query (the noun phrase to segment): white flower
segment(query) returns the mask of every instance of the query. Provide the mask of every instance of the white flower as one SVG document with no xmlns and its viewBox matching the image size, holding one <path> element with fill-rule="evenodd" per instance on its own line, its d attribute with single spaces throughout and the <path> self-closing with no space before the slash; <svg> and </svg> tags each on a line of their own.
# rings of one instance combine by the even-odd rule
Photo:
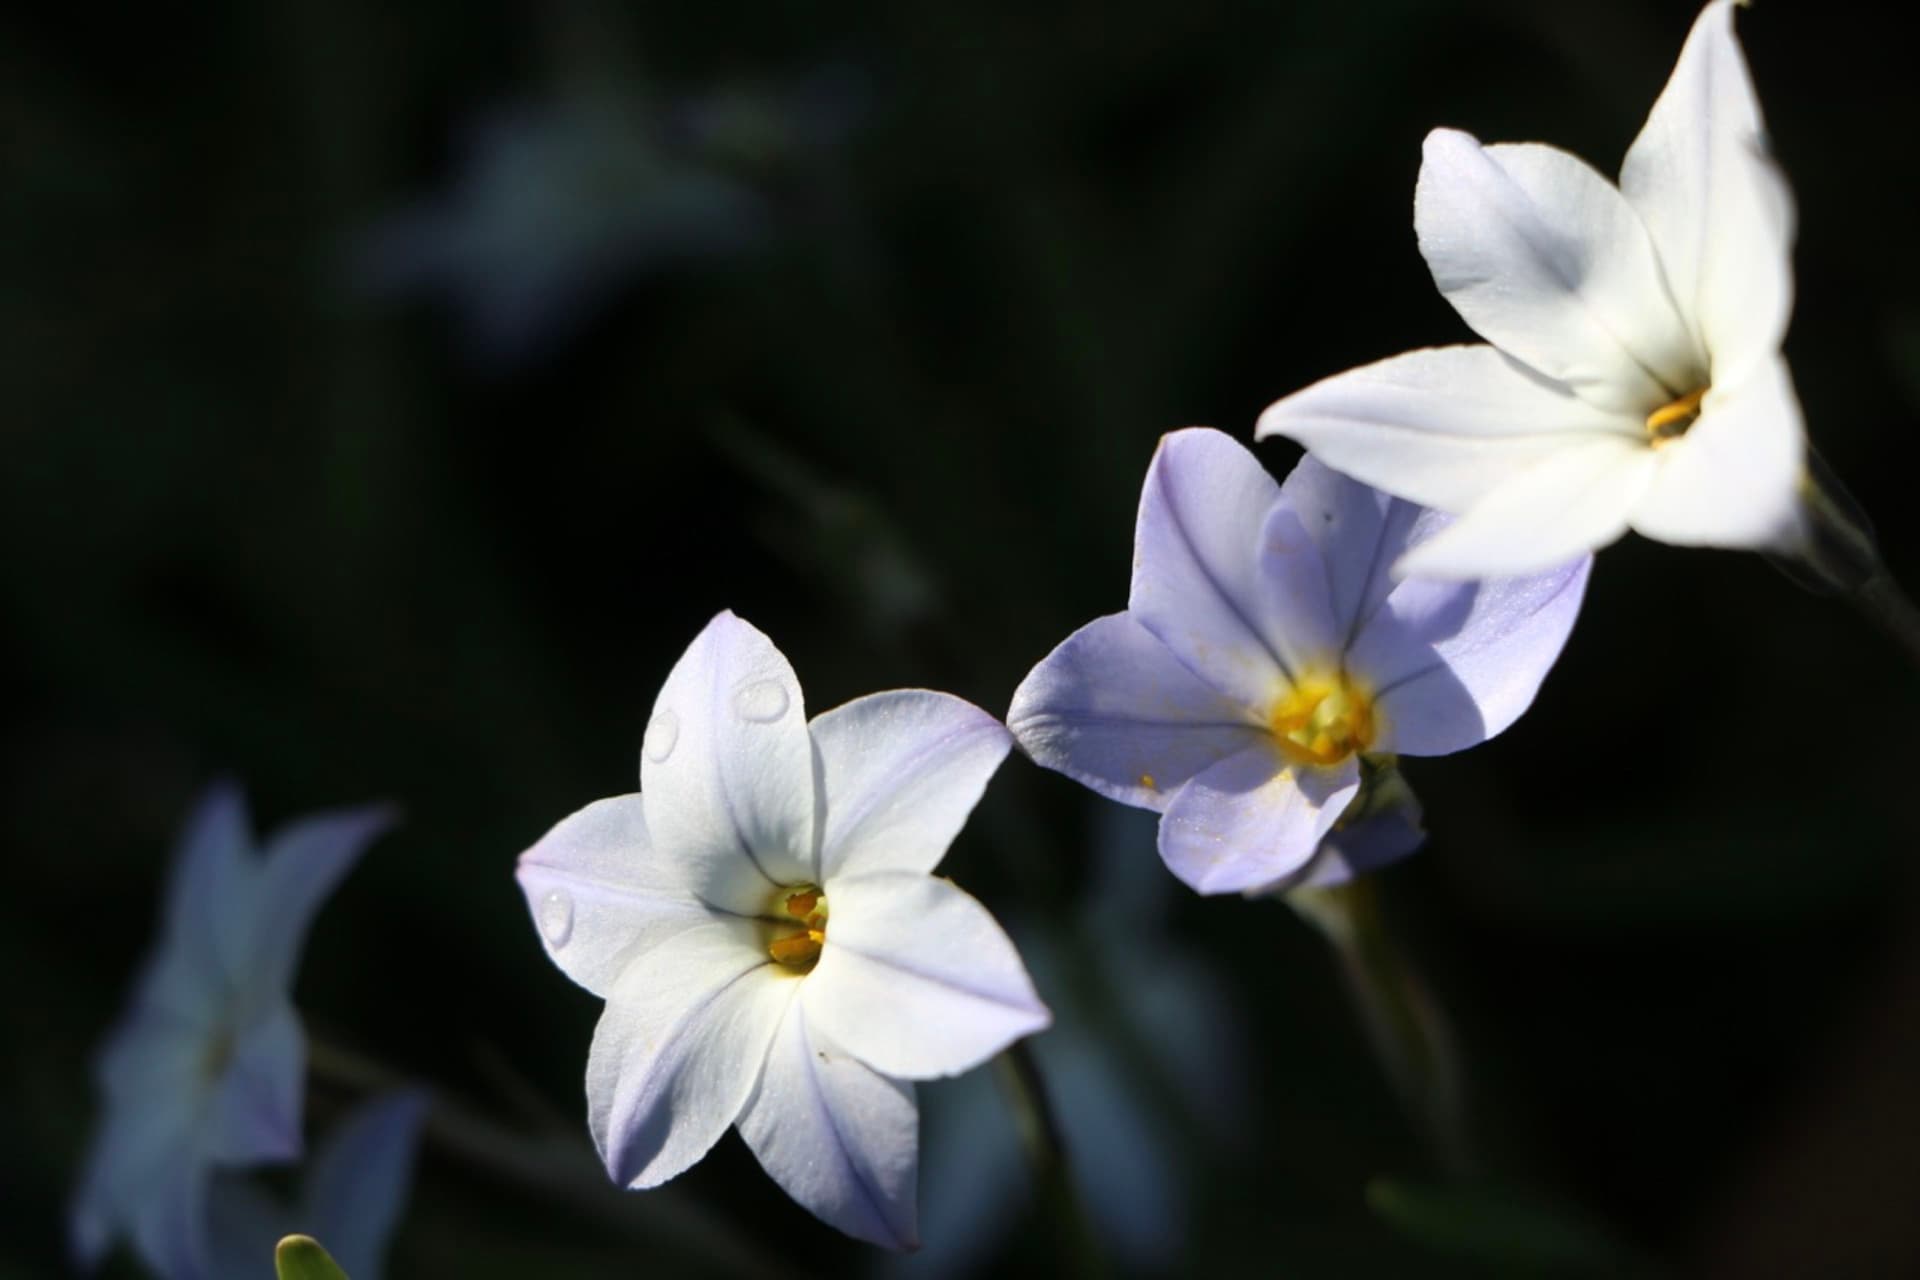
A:
<svg viewBox="0 0 1920 1280">
<path fill-rule="evenodd" d="M 1792 197 L 1768 154 L 1764 125 L 1732 24 L 1733 0 L 1712 0 L 1697 19 L 1673 73 L 1623 164 L 1618 188 L 1572 154 L 1536 143 L 1483 146 L 1465 133 L 1439 129 L 1428 136 L 1414 202 L 1417 239 L 1441 292 L 1489 345 L 1419 350 L 1326 379 L 1269 407 L 1255 433 L 1296 438 L 1331 466 L 1406 499 L 1462 515 L 1460 521 L 1401 562 L 1400 573 L 1461 579 L 1536 571 L 1612 541 L 1629 528 L 1669 544 L 1788 549 L 1801 538 L 1798 491 L 1805 466 L 1802 417 L 1780 349 L 1791 310 Z"/>
<path fill-rule="evenodd" d="M 212 787 L 185 828 L 165 904 L 162 939 L 137 985 L 135 998 L 96 1061 L 96 1076 L 106 1107 L 71 1214 L 72 1247 L 81 1266 L 97 1265 L 116 1235 L 129 1231 L 143 1260 L 168 1280 L 196 1280 L 208 1274 L 207 1185 L 213 1169 L 292 1160 L 300 1155 L 305 1043 L 289 994 L 305 935 L 316 910 L 392 817 L 383 806 L 321 813 L 286 826 L 256 854 L 243 799 L 235 786 Z"/>
<path fill-rule="evenodd" d="M 551 958 L 570 978 L 607 1001 L 586 1066 L 590 1131 L 612 1177 L 633 1188 L 655 1187 L 693 1165 L 734 1123 L 767 1172 L 801 1205 L 847 1234 L 896 1248 L 916 1244 L 917 1112 L 910 1080 L 961 1073 L 1049 1022 L 1011 943 L 980 904 L 932 871 L 1010 747 L 1006 728 L 977 708 L 945 694 L 914 690 L 873 694 L 805 721 L 800 689 L 788 663 L 765 636 L 730 613 L 720 613 L 687 649 L 660 692 L 642 744 L 641 793 L 596 802 L 563 821 L 521 858 L 517 875 Z"/>
</svg>

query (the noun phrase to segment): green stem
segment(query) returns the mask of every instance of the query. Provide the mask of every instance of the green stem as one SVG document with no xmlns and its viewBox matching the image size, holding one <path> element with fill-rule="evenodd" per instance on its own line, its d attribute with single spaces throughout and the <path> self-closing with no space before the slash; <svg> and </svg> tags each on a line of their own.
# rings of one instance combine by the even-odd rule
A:
<svg viewBox="0 0 1920 1280">
<path fill-rule="evenodd" d="M 1015 1043 L 995 1060 L 995 1071 L 1013 1116 L 1036 1183 L 1046 1220 L 1054 1226 L 1064 1273 L 1086 1280 L 1098 1280 L 1112 1273 L 1079 1197 L 1066 1160 L 1061 1132 L 1043 1078 L 1027 1041 Z"/>
<path fill-rule="evenodd" d="M 1367 876 L 1340 886 L 1289 892 L 1284 899 L 1323 933 L 1336 953 L 1370 1041 L 1396 1093 L 1450 1175 L 1465 1178 L 1474 1172 L 1465 1121 L 1462 1074 L 1453 1029 L 1408 956 L 1387 930 L 1374 883 Z"/>
<path fill-rule="evenodd" d="M 716 1273 L 787 1280 L 796 1274 L 792 1264 L 763 1254 L 746 1235 L 701 1204 L 667 1187 L 641 1195 L 621 1190 L 611 1182 L 596 1156 L 575 1138 L 557 1132 L 525 1133 L 504 1127 L 435 1090 L 424 1122 L 423 1137 L 457 1162 L 570 1209 L 619 1234 L 656 1246 L 665 1243 L 688 1259 L 697 1260 Z M 352 1093 L 370 1093 L 419 1084 L 371 1059 L 317 1039 L 308 1046 L 309 1068 L 315 1079 Z"/>
</svg>

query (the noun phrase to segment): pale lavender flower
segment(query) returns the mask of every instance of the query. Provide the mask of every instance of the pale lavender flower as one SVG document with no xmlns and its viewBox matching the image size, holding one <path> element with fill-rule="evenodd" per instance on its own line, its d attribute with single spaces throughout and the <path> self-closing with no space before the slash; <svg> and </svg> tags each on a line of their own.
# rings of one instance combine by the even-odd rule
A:
<svg viewBox="0 0 1920 1280">
<path fill-rule="evenodd" d="M 657 1186 L 691 1166 L 734 1124 L 769 1174 L 803 1207 L 849 1235 L 895 1248 L 915 1245 L 918 1118 L 911 1080 L 959 1074 L 1050 1020 L 1010 942 L 980 903 L 932 872 L 1011 745 L 1004 727 L 976 707 L 942 693 L 903 689 L 858 699 L 807 721 L 793 670 L 765 636 L 730 613 L 720 613 L 691 645 L 662 688 L 643 739 L 640 793 L 598 801 L 563 821 L 522 856 L 517 875 L 550 956 L 568 977 L 607 1001 L 588 1058 L 589 1129 L 613 1179 L 635 1189 Z"/>
<path fill-rule="evenodd" d="M 243 1174 L 217 1175 L 208 1198 L 212 1271 L 215 1280 L 259 1280 L 278 1240 L 291 1233 L 307 1234 L 319 1240 L 351 1280 L 382 1280 L 390 1237 L 401 1219 L 412 1179 L 418 1138 L 428 1098 L 420 1091 L 403 1091 L 380 1097 L 357 1108 L 320 1144 L 309 1161 L 298 1197 L 289 1204 Z"/>
<path fill-rule="evenodd" d="M 162 937 L 136 985 L 134 999 L 96 1060 L 95 1076 L 106 1106 L 71 1213 L 72 1247 L 81 1266 L 95 1266 L 118 1235 L 129 1234 L 139 1255 L 166 1280 L 195 1280 L 208 1275 L 207 1190 L 213 1169 L 292 1160 L 300 1155 L 306 1041 L 289 997 L 301 948 L 315 911 L 392 818 L 384 806 L 326 812 L 291 823 L 256 852 L 242 794 L 231 784 L 215 784 L 202 799 L 183 833 L 164 907 Z"/>
<path fill-rule="evenodd" d="M 1537 143 L 1484 145 L 1459 130 L 1436 129 L 1426 139 L 1413 212 L 1418 241 L 1439 290 L 1487 344 L 1416 350 L 1323 380 L 1270 406 L 1255 433 L 1296 438 L 1331 465 L 1399 496 L 1461 514 L 1458 524 L 1406 558 L 1404 573 L 1463 578 L 1536 571 L 1615 540 L 1628 529 L 1673 544 L 1795 551 L 1803 545 L 1804 424 L 1780 346 L 1792 312 L 1794 211 L 1790 190 L 1770 156 L 1762 114 L 1733 27 L 1734 0 L 1714 0 L 1701 11 L 1665 88 L 1625 157 L 1617 186 L 1572 154 Z"/>
<path fill-rule="evenodd" d="M 1526 709 L 1564 644 L 1579 609 L 1590 565 L 1587 555 L 1540 575 L 1466 584 L 1390 579 L 1389 566 L 1447 525 L 1448 518 L 1381 494 L 1305 458 L 1281 487 L 1245 448 L 1216 430 L 1190 429 L 1165 436 L 1148 472 L 1139 511 L 1129 608 L 1077 630 L 1033 670 L 1016 693 L 1007 721 L 1027 754 L 1112 799 L 1163 813 L 1158 848 L 1171 871 L 1201 893 L 1283 889 L 1326 874 L 1314 856 L 1363 791 L 1363 759 L 1450 754 L 1502 732 Z M 1399 841 L 1389 823 L 1347 852 L 1364 865 Z"/>
</svg>

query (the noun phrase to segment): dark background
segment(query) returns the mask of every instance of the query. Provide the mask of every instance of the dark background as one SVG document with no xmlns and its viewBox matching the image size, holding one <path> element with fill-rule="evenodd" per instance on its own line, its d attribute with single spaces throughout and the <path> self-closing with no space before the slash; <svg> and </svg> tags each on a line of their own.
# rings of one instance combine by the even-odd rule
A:
<svg viewBox="0 0 1920 1280">
<path fill-rule="evenodd" d="M 1002 713 L 1020 676 L 1075 625 L 1123 606 L 1137 486 L 1160 433 L 1203 422 L 1245 438 L 1264 404 L 1328 372 L 1467 333 L 1429 283 L 1409 225 L 1421 136 L 1437 123 L 1566 146 L 1611 174 L 1673 64 L 1692 4 L 1378 3 L 524 5 L 290 0 L 266 6 L 37 7 L 0 18 L 0 686 L 7 888 L 0 911 L 2 1277 L 60 1274 L 62 1217 L 93 1112 L 84 1068 L 149 940 L 167 849 L 195 791 L 222 770 L 242 778 L 265 825 L 326 805 L 390 797 L 407 813 L 318 920 L 298 991 L 311 1028 L 504 1116 L 532 1095 L 584 1140 L 579 1081 L 597 1005 L 545 962 L 510 874 L 514 856 L 567 811 L 632 786 L 645 712 L 672 662 L 714 610 L 733 607 L 785 649 L 817 710 L 880 687 L 934 685 Z M 1911 748 L 1920 679 L 1845 605 L 1804 595 L 1757 558 L 1628 542 L 1601 556 L 1582 623 L 1530 716 L 1483 750 L 1410 765 L 1434 834 L 1426 852 L 1381 879 L 1391 915 L 1461 1032 L 1490 1187 L 1424 1227 L 1369 1210 L 1370 1179 L 1438 1177 L 1370 1058 L 1321 940 L 1279 906 L 1174 894 L 1165 931 L 1073 924 L 1103 859 L 1152 857 L 1066 781 L 1010 759 L 944 870 L 1096 975 L 1201 955 L 1244 1025 L 1237 1145 L 1165 1108 L 1189 1207 L 1176 1267 L 1301 1276 L 1612 1273 L 1647 1258 L 1685 1275 L 1920 1274 L 1920 952 Z M 1876 518 L 1894 572 L 1920 581 L 1920 506 L 1913 499 L 1920 332 L 1913 58 L 1893 12 L 1771 0 L 1738 20 L 1801 219 L 1791 359 L 1813 438 Z M 390 1275 L 665 1275 L 717 1266 L 698 1246 L 601 1221 L 430 1147 Z M 872 1257 L 791 1208 L 733 1137 L 659 1203 L 703 1207 L 797 1275 L 866 1267 Z M 726 215 L 677 209 L 619 149 L 578 144 L 579 103 L 614 114 L 673 171 L 726 183 Z M 525 207 L 476 198 L 475 160 L 529 119 L 567 160 L 507 169 Z M 1053 1266 L 1057 1235 L 1033 1215 L 980 1246 L 982 1264 Z M 1063 1025 L 1080 1006 L 1041 976 Z"/>
</svg>

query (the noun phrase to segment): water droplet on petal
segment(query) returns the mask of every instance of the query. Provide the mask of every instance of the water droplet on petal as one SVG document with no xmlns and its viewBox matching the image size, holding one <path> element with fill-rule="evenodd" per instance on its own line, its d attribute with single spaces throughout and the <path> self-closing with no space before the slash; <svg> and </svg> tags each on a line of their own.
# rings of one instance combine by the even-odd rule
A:
<svg viewBox="0 0 1920 1280">
<path fill-rule="evenodd" d="M 677 741 L 679 730 L 679 718 L 673 710 L 667 709 L 657 714 L 649 724 L 643 738 L 643 751 L 647 759 L 656 764 L 664 763 L 672 753 Z"/>
<path fill-rule="evenodd" d="M 541 900 L 537 913 L 540 929 L 550 945 L 557 948 L 565 945 L 571 936 L 574 920 L 574 906 L 571 897 L 563 891 L 555 889 L 547 892 Z"/>
<path fill-rule="evenodd" d="M 743 686 L 736 691 L 734 699 L 736 711 L 745 720 L 763 723 L 774 721 L 784 715 L 789 705 L 789 697 L 782 683 L 775 679 L 762 679 Z"/>
</svg>

